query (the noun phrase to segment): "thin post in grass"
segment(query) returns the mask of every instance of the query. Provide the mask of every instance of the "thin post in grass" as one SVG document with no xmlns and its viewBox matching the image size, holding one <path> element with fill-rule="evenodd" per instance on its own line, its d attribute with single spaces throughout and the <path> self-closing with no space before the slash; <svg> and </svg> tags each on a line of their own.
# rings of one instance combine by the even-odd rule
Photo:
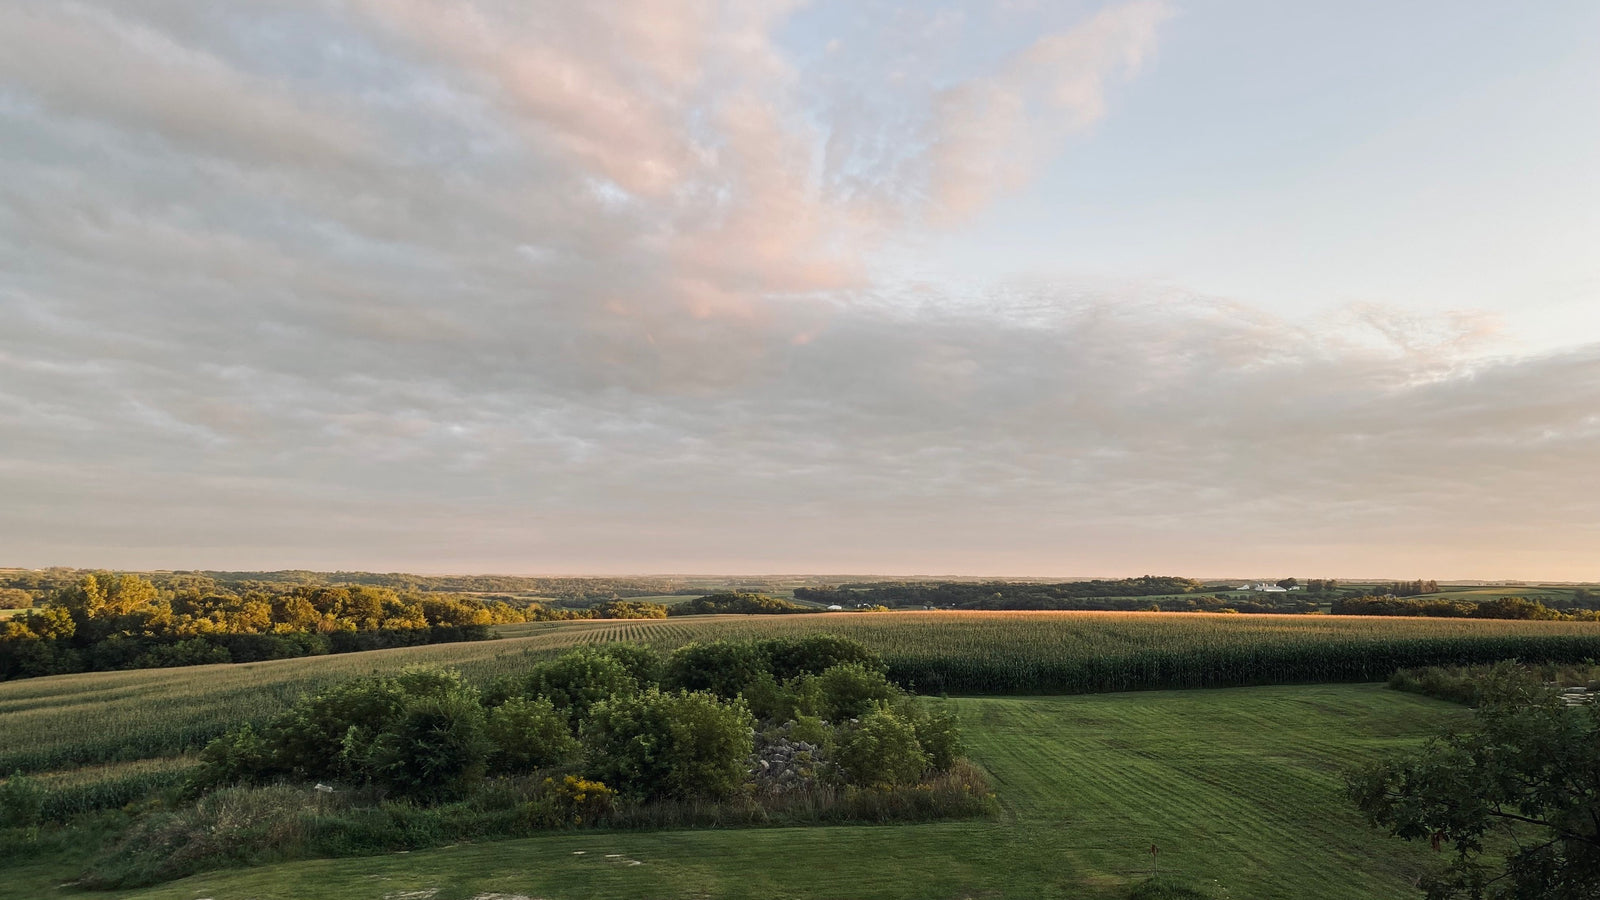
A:
<svg viewBox="0 0 1600 900">
<path fill-rule="evenodd" d="M 1158 857 L 1159 849 L 1153 842 L 1150 847 L 1149 852 L 1152 858 L 1152 880 L 1158 876 Z"/>
</svg>

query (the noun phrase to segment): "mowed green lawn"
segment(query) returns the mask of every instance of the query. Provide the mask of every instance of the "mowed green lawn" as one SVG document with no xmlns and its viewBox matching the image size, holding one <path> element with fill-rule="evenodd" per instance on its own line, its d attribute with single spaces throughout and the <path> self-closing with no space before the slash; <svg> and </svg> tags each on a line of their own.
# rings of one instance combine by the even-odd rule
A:
<svg viewBox="0 0 1600 900">
<path fill-rule="evenodd" d="M 1159 845 L 1161 869 L 1181 874 L 1220 898 L 1327 900 L 1417 897 L 1410 879 L 1433 862 L 1433 853 L 1369 831 L 1341 796 L 1340 768 L 1413 744 L 1439 726 L 1467 714 L 1459 707 L 1370 685 L 1317 685 L 1050 697 L 957 699 L 975 759 L 992 773 L 1004 810 L 999 820 L 922 825 L 617 833 L 567 832 L 529 839 L 366 858 L 312 861 L 206 874 L 125 896 L 147 900 L 336 898 L 374 900 L 436 889 L 435 900 L 499 893 L 557 900 L 585 898 L 1117 898 L 1150 869 L 1150 844 Z"/>
</svg>

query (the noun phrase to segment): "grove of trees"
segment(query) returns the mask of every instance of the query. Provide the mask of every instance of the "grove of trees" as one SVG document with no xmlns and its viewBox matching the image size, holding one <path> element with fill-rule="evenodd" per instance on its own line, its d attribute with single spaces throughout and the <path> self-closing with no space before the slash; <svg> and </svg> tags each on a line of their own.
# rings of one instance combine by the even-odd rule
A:
<svg viewBox="0 0 1600 900">
<path fill-rule="evenodd" d="M 54 590 L 43 607 L 0 622 L 0 679 L 85 671 L 249 661 L 460 640 L 476 640 L 490 636 L 489 626 L 537 617 L 546 610 L 446 594 L 400 594 L 388 588 L 357 586 L 297 586 L 236 592 L 210 584 L 163 588 L 136 574 L 85 574 L 70 586 Z"/>
<path fill-rule="evenodd" d="M 1520 597 L 1501 597 L 1485 601 L 1426 599 L 1388 595 L 1339 598 L 1332 603 L 1331 613 L 1337 615 L 1400 616 L 1426 617 L 1539 620 L 1584 619 L 1595 620 L 1600 618 L 1594 611 L 1580 609 L 1568 612 L 1548 607 L 1538 601 Z"/>
<path fill-rule="evenodd" d="M 813 611 L 806 607 L 778 598 L 759 593 L 740 591 L 720 592 L 678 603 L 669 610 L 671 615 L 715 614 L 724 613 L 757 614 L 780 614 Z"/>
</svg>

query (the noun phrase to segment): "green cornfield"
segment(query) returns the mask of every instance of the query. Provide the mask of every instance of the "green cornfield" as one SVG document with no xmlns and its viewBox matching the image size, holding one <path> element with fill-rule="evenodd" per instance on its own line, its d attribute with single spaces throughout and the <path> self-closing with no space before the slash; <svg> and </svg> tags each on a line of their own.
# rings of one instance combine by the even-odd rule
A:
<svg viewBox="0 0 1600 900">
<path fill-rule="evenodd" d="M 589 620 L 504 626 L 501 640 L 407 648 L 257 663 L 57 676 L 0 683 L 0 771 L 46 772 L 85 765 L 180 755 L 243 721 L 260 721 L 278 712 L 302 694 L 334 681 L 421 664 L 454 666 L 478 682 L 524 670 L 534 662 L 580 644 L 631 640 L 667 650 L 690 641 L 831 632 L 856 638 L 882 653 L 895 678 L 924 692 L 962 694 L 1065 694 L 1149 689 L 1382 680 L 1398 667 L 1488 662 L 1507 658 L 1562 662 L 1600 659 L 1600 627 L 1593 623 L 1415 618 L 1075 612 L 947 612 L 943 611 L 772 616 L 714 616 L 659 620 Z"/>
</svg>

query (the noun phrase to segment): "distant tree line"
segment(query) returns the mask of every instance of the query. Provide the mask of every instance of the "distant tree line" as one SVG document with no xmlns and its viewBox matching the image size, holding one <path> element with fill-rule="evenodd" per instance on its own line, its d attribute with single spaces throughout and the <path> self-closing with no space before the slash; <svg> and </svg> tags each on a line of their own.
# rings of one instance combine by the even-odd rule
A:
<svg viewBox="0 0 1600 900">
<path fill-rule="evenodd" d="M 531 594 L 574 603 L 586 603 L 653 595 L 705 593 L 672 579 L 628 577 L 536 577 L 488 575 L 426 576 L 401 573 L 319 572 L 304 570 L 259 571 L 229 571 L 194 570 L 137 573 L 161 590 L 180 591 L 248 593 L 252 591 L 274 593 L 296 587 L 382 587 L 401 593 Z M 38 570 L 0 570 L 0 589 L 22 590 L 39 599 L 75 586 L 83 577 L 96 571 L 60 567 Z"/>
<path fill-rule="evenodd" d="M 1432 580 L 1418 580 L 1416 581 L 1399 581 L 1384 585 L 1377 586 L 1375 593 L 1384 593 L 1398 597 L 1410 597 L 1441 592 L 1437 582 Z"/>
<path fill-rule="evenodd" d="M 1600 621 L 1600 614 L 1593 610 L 1574 608 L 1569 611 L 1549 607 L 1537 600 L 1509 596 L 1481 602 L 1440 598 L 1419 600 L 1416 596 L 1365 595 L 1338 599 L 1333 602 L 1331 612 L 1336 615 L 1396 616 L 1532 620 L 1579 620 Z"/>
<path fill-rule="evenodd" d="M 52 590 L 44 607 L 0 622 L 0 679 L 90 671 L 253 661 L 489 638 L 491 626 L 515 622 L 575 618 L 665 618 L 665 605 L 614 599 L 587 610 L 567 610 L 526 602 L 516 604 L 446 593 L 401 593 L 389 588 L 358 585 L 260 585 L 237 592 L 207 577 L 173 579 L 162 586 L 140 575 L 99 573 L 80 576 L 71 586 Z"/>
<path fill-rule="evenodd" d="M 1143 607 L 1149 611 L 1178 612 L 1228 612 L 1262 614 L 1305 614 L 1318 612 L 1321 606 L 1315 601 L 1301 594 L 1267 594 L 1236 596 L 1221 593 L 1182 598 L 1162 598 Z M 1134 608 L 1135 604 L 1124 602 L 1123 608 Z"/>
<path fill-rule="evenodd" d="M 875 607 L 930 607 L 970 610 L 1061 610 L 1271 613 L 1288 614 L 1316 612 L 1321 607 L 1304 592 L 1251 594 L 1241 597 L 1221 592 L 1234 589 L 1232 585 L 1205 585 L 1193 579 L 1163 576 L 1144 576 L 1137 578 L 1054 583 L 1014 582 L 873 583 L 829 588 L 795 588 L 796 599 L 850 608 Z M 1337 582 L 1318 582 L 1319 594 L 1336 589 Z"/>
<path fill-rule="evenodd" d="M 1161 576 L 1142 576 L 1137 578 L 1046 583 L 992 581 L 982 582 L 878 582 L 836 587 L 795 588 L 795 598 L 829 605 L 856 606 L 864 604 L 892 607 L 925 606 L 964 609 L 1006 609 L 1023 610 L 1144 608 L 1140 605 L 1114 603 L 1118 599 L 1197 593 L 1204 587 L 1195 579 Z"/>
</svg>

